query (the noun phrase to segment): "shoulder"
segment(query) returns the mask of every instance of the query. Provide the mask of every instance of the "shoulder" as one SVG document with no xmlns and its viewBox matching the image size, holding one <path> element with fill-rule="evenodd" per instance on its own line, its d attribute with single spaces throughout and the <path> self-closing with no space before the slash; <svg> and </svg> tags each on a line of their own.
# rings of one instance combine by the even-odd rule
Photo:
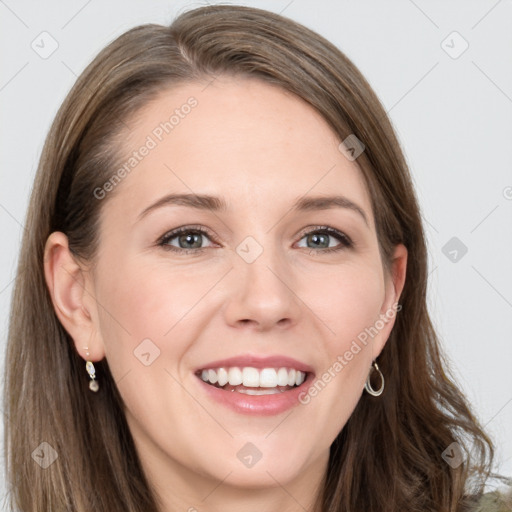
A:
<svg viewBox="0 0 512 512">
<path fill-rule="evenodd" d="M 498 491 L 494 491 L 483 494 L 479 499 L 475 501 L 474 506 L 468 509 L 468 512 L 512 512 L 512 495 L 510 491 L 505 493 Z"/>
</svg>

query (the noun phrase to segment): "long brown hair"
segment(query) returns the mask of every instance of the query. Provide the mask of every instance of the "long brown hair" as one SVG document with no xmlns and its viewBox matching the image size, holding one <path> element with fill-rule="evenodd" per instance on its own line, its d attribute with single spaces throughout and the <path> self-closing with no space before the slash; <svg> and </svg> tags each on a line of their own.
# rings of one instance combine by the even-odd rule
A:
<svg viewBox="0 0 512 512">
<path fill-rule="evenodd" d="M 99 393 L 89 393 L 84 363 L 55 314 L 44 277 L 43 264 L 45 241 L 54 230 L 66 233 L 73 255 L 85 261 L 93 261 L 98 247 L 98 219 L 105 200 L 94 200 L 94 191 L 108 181 L 119 160 L 119 141 L 134 115 L 154 96 L 178 84 L 212 79 L 222 74 L 246 76 L 270 82 L 302 98 L 322 115 L 342 141 L 353 133 L 366 147 L 357 160 L 370 192 L 383 263 L 389 267 L 393 246 L 402 242 L 408 249 L 407 276 L 401 299 L 402 309 L 378 362 L 387 382 L 384 394 L 378 398 L 365 394 L 331 447 L 328 469 L 316 507 L 322 512 L 432 511 L 449 512 L 462 511 L 466 496 L 481 492 L 493 458 L 493 447 L 450 375 L 427 311 L 427 254 L 420 213 L 405 159 L 384 108 L 356 66 L 338 49 L 316 33 L 284 17 L 255 8 L 227 5 L 203 7 L 183 13 L 169 26 L 150 24 L 130 29 L 106 47 L 81 74 L 56 116 L 45 143 L 30 201 L 11 310 L 6 364 L 5 403 L 5 448 L 12 509 L 27 512 L 158 512 L 157 499 L 143 472 L 124 414 L 122 401 L 105 359 L 95 366 L 102 385 Z M 49 444 L 59 458 L 44 470 L 30 458 L 43 441 Z M 442 454 L 453 443 L 464 460 L 460 465 L 446 463 Z"/>
</svg>

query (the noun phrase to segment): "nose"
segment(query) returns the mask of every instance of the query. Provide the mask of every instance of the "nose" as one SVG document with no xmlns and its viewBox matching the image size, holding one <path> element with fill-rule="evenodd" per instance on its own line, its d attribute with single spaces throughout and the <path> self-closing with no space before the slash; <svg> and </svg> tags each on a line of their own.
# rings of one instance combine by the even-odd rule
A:
<svg viewBox="0 0 512 512">
<path fill-rule="evenodd" d="M 297 282 L 289 263 L 287 263 L 283 256 L 267 247 L 255 261 L 249 263 L 235 253 L 236 260 L 230 278 L 230 286 L 228 303 L 225 308 L 225 318 L 228 325 L 235 327 L 245 327 L 259 331 L 265 331 L 274 328 L 289 328 L 297 323 L 300 317 L 302 303 L 297 294 Z"/>
</svg>

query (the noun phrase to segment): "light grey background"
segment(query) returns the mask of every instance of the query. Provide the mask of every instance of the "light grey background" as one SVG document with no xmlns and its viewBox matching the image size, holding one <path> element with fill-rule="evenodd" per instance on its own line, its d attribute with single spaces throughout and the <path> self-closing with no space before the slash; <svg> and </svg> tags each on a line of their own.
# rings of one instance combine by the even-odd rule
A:
<svg viewBox="0 0 512 512">
<path fill-rule="evenodd" d="M 401 0 L 389 1 L 330 1 L 280 0 L 239 2 L 279 12 L 314 29 L 336 44 L 362 71 L 382 101 L 398 133 L 416 185 L 428 235 L 430 268 L 429 300 L 434 321 L 459 382 L 498 447 L 496 471 L 512 477 L 512 39 L 512 0 L 451 1 Z M 0 219 L 1 246 L 0 261 L 0 349 L 3 355 L 7 333 L 9 304 L 29 193 L 46 133 L 55 114 L 71 85 L 90 60 L 110 41 L 134 25 L 150 22 L 166 24 L 178 13 L 206 2 L 69 0 L 65 2 L 0 0 L 0 40 L 3 50 L 0 81 L 0 152 L 1 156 Z M 45 59 L 39 53 L 50 50 L 53 38 L 59 47 Z M 459 247 L 445 244 L 457 236 Z M 462 256 L 461 243 L 468 249 Z M 468 49 L 460 54 L 466 40 Z"/>
</svg>

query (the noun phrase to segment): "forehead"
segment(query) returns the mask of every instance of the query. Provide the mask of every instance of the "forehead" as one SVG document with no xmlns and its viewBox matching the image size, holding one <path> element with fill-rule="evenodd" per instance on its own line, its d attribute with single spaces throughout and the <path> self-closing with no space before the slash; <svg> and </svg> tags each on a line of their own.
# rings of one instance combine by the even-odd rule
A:
<svg viewBox="0 0 512 512">
<path fill-rule="evenodd" d="M 162 91 L 128 122 L 130 130 L 124 135 L 120 154 L 122 162 L 129 171 L 119 187 L 118 195 L 128 198 L 139 207 L 161 195 L 172 192 L 223 195 L 232 209 L 243 205 L 247 207 L 291 203 L 301 196 L 340 193 L 358 202 L 370 214 L 370 201 L 361 171 L 355 162 L 348 160 L 338 148 L 340 140 L 317 111 L 298 97 L 278 87 L 259 80 L 235 77 L 221 77 L 209 82 L 183 84 L 172 89 Z"/>
</svg>

